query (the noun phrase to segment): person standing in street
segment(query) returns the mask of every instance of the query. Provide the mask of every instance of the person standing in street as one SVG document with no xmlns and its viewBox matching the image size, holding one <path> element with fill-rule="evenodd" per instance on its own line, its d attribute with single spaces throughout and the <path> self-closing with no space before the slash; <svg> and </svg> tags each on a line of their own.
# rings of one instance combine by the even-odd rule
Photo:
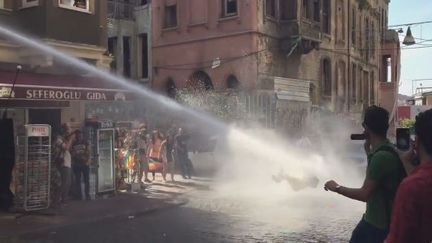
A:
<svg viewBox="0 0 432 243">
<path fill-rule="evenodd" d="M 335 192 L 343 196 L 359 201 L 366 202 L 366 211 L 360 222 L 354 230 L 351 237 L 350 243 L 382 243 L 386 239 L 390 224 L 390 220 L 395 194 L 400 183 L 406 175 L 404 167 L 392 145 L 387 138 L 387 133 L 389 126 L 389 113 L 385 109 L 375 106 L 371 106 L 366 110 L 363 123 L 364 133 L 366 140 L 365 145 L 365 149 L 368 159 L 366 176 L 362 188 L 350 188 L 344 187 L 332 180 L 327 182 L 324 188 L 329 191 Z"/>
<path fill-rule="evenodd" d="M 141 184 L 142 182 L 142 178 L 144 174 L 144 182 L 149 183 L 151 182 L 148 178 L 149 167 L 147 157 L 147 152 L 146 154 L 147 148 L 147 139 L 146 126 L 144 123 L 140 125 L 139 129 L 138 140 L 137 144 L 139 156 L 140 169 L 138 179 Z"/>
<path fill-rule="evenodd" d="M 73 170 L 75 177 L 75 190 L 77 198 L 80 200 L 82 199 L 81 178 L 83 178 L 85 187 L 85 200 L 91 200 L 89 192 L 89 181 L 90 165 L 89 167 L 90 161 L 90 151 L 88 142 L 85 140 L 83 135 L 81 131 L 77 130 L 75 133 L 76 139 L 72 146 L 71 154 L 72 158 L 73 165 L 72 163 Z"/>
<path fill-rule="evenodd" d="M 71 185 L 71 162 L 72 158 L 70 152 L 71 147 L 75 139 L 75 135 L 71 133 L 70 126 L 66 123 L 62 125 L 61 135 L 57 136 L 54 146 L 54 162 L 60 174 L 61 180 L 61 184 L 58 197 L 54 201 L 62 203 L 66 203 L 68 199 L 69 192 Z"/>
<path fill-rule="evenodd" d="M 184 133 L 183 129 L 179 128 L 176 136 L 175 137 L 175 152 L 176 160 L 180 166 L 183 179 L 187 179 L 187 178 L 191 179 L 191 169 L 189 166 L 189 161 L 187 143 L 187 137 Z"/>
<path fill-rule="evenodd" d="M 163 180 L 166 181 L 166 173 L 167 161 L 165 149 L 166 149 L 166 142 L 161 134 L 158 130 L 154 130 L 156 131 L 153 131 L 151 141 L 148 148 L 148 159 L 156 163 L 161 163 L 162 165 L 162 172 Z M 152 179 L 155 180 L 155 171 L 152 171 Z"/>
<path fill-rule="evenodd" d="M 175 181 L 174 177 L 175 173 L 175 162 L 174 153 L 175 133 L 175 128 L 174 126 L 168 131 L 166 139 L 166 152 L 167 164 L 166 173 L 170 173 L 171 175 L 171 181 Z"/>
<path fill-rule="evenodd" d="M 400 185 L 396 197 L 392 217 L 390 231 L 386 243 L 409 243 L 413 242 L 420 243 L 432 243 L 432 109 L 418 115 L 414 126 L 416 138 L 409 151 L 405 152 L 400 152 L 401 158 L 409 175 Z M 414 168 L 416 161 L 420 161 L 420 165 Z"/>
</svg>

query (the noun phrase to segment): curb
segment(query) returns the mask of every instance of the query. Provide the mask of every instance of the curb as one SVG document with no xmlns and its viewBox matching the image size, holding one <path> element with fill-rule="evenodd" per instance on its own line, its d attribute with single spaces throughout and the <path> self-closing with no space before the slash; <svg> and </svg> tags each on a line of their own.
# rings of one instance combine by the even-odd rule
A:
<svg viewBox="0 0 432 243">
<path fill-rule="evenodd" d="M 160 207 L 151 208 L 139 211 L 124 212 L 117 214 L 110 214 L 99 217 L 96 217 L 84 220 L 78 220 L 74 222 L 61 224 L 62 225 L 54 225 L 43 227 L 38 228 L 33 230 L 28 230 L 20 232 L 16 234 L 0 234 L 0 238 L 1 242 L 7 241 L 8 240 L 12 240 L 11 242 L 17 242 L 13 241 L 15 237 L 18 237 L 29 234 L 34 234 L 42 232 L 51 230 L 52 231 L 63 228 L 79 224 L 86 224 L 93 223 L 105 220 L 119 218 L 123 217 L 128 218 L 132 216 L 131 220 L 132 219 L 140 217 L 157 212 L 161 210 L 167 210 L 183 206 L 189 202 L 185 199 L 179 202 L 164 202 L 164 206 Z"/>
</svg>

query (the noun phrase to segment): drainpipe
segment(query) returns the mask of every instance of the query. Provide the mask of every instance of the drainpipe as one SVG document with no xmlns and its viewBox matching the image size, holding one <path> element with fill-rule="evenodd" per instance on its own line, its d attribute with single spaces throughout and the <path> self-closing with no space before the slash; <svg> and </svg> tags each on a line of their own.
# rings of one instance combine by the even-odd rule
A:
<svg viewBox="0 0 432 243">
<path fill-rule="evenodd" d="M 352 19 L 351 12 L 351 0 L 347 0 L 348 14 L 347 13 L 348 18 L 347 25 L 348 29 L 348 39 L 347 37 L 348 45 L 348 70 L 348 79 L 351 81 L 347 84 L 351 83 L 351 85 L 348 85 L 348 90 L 347 95 L 348 93 L 347 106 L 347 111 L 349 112 L 351 107 L 350 106 L 350 100 L 352 95 L 350 95 L 350 90 L 352 90 L 353 85 L 352 81 L 353 81 L 351 74 L 351 34 L 353 30 L 351 28 L 351 17 Z"/>
</svg>

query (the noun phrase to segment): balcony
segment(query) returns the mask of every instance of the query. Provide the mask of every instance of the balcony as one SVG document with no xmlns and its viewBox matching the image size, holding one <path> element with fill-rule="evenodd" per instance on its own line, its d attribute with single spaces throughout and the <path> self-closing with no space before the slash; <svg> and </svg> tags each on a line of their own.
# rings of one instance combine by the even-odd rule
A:
<svg viewBox="0 0 432 243">
<path fill-rule="evenodd" d="M 126 2 L 119 0 L 108 0 L 108 18 L 115 19 L 123 19 L 130 20 L 134 19 L 134 12 L 135 4 L 134 4 L 130 2 Z"/>
<path fill-rule="evenodd" d="M 301 41 L 299 47 L 303 54 L 308 54 L 312 50 L 318 48 L 322 38 L 321 27 L 321 23 L 309 19 L 301 18 L 299 19 L 291 20 L 281 23 L 284 32 L 288 38 L 282 38 L 281 43 L 282 49 L 289 52 L 292 46 L 293 40 L 298 39 Z"/>
<path fill-rule="evenodd" d="M 316 42 L 321 42 L 321 29 L 320 22 L 317 22 L 306 19 L 301 19 L 303 20 L 298 21 L 293 29 L 294 33 L 291 33 L 291 35 L 296 35 L 296 34 L 306 40 L 308 40 Z"/>
</svg>

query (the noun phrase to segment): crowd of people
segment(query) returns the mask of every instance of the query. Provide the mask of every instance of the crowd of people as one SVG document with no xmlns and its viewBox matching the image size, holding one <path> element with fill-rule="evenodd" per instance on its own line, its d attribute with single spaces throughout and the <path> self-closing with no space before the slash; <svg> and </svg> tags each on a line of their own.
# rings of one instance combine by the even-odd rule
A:
<svg viewBox="0 0 432 243">
<path fill-rule="evenodd" d="M 183 129 L 173 126 L 167 131 L 165 136 L 159 129 L 152 130 L 149 134 L 145 124 L 141 124 L 138 129 L 126 129 L 119 131 L 122 135 L 117 137 L 117 157 L 120 174 L 118 178 L 119 183 L 122 183 L 127 176 L 130 182 L 149 183 L 155 180 L 155 173 L 162 173 L 162 178 L 165 182 L 169 173 L 171 181 L 175 181 L 175 175 L 178 168 L 184 179 L 191 179 L 193 167 L 188 155 L 188 148 L 187 144 L 189 136 L 184 133 Z M 129 158 L 125 158 L 125 153 L 132 154 L 133 160 L 131 163 Z M 148 179 L 151 172 L 152 180 Z M 127 161 L 126 163 L 121 161 Z"/>
<path fill-rule="evenodd" d="M 137 129 L 117 129 L 115 139 L 116 154 L 115 158 L 116 182 L 116 188 L 120 189 L 124 186 L 133 183 L 140 183 L 142 187 L 147 183 L 152 183 L 155 179 L 156 173 L 161 173 L 163 181 L 167 180 L 167 175 L 170 175 L 171 182 L 175 182 L 175 175 L 178 169 L 181 175 L 184 179 L 192 179 L 193 167 L 188 154 L 188 141 L 190 137 L 186 134 L 182 128 L 173 126 L 167 131 L 165 136 L 158 128 L 148 133 L 146 125 L 142 122 Z M 53 206 L 59 206 L 67 202 L 69 198 L 73 197 L 79 200 L 91 200 L 90 193 L 90 166 L 92 162 L 91 150 L 89 142 L 80 130 L 75 130 L 74 133 L 68 124 L 63 124 L 60 134 L 55 137 L 52 149 L 52 157 L 53 167 L 51 178 L 51 200 Z M 81 185 L 83 181 L 84 185 L 84 195 L 82 195 Z M 149 179 L 149 174 L 152 174 L 152 180 Z"/>
<path fill-rule="evenodd" d="M 81 200 L 81 178 L 83 178 L 85 189 L 85 199 L 90 200 L 89 188 L 90 160 L 90 148 L 88 142 L 84 137 L 82 131 L 78 130 L 73 132 L 68 124 L 62 124 L 61 133 L 56 136 L 52 148 L 52 162 L 51 185 L 51 200 L 54 207 L 59 206 L 67 202 L 70 196 L 71 189 L 74 197 Z"/>
</svg>

